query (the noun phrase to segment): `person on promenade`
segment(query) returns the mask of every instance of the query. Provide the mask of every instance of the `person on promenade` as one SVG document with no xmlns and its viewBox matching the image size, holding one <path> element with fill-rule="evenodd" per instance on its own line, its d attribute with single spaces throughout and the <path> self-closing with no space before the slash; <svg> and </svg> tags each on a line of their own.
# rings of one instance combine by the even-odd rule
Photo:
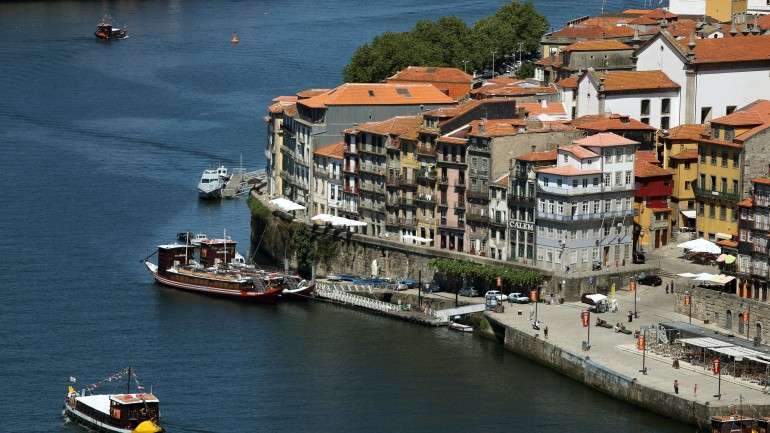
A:
<svg viewBox="0 0 770 433">
<path fill-rule="evenodd" d="M 547 339 L 548 339 L 548 326 L 546 325 L 544 329 L 544 338 Z"/>
<path fill-rule="evenodd" d="M 676 394 L 678 395 L 679 391 L 679 387 L 678 380 L 675 379 L 673 384 L 675 393 Z"/>
<path fill-rule="evenodd" d="M 668 294 L 669 294 L 669 286 L 668 282 L 665 286 L 665 293 Z"/>
<path fill-rule="evenodd" d="M 632 323 L 633 319 L 633 314 L 630 310 L 628 313 L 628 323 Z"/>
</svg>

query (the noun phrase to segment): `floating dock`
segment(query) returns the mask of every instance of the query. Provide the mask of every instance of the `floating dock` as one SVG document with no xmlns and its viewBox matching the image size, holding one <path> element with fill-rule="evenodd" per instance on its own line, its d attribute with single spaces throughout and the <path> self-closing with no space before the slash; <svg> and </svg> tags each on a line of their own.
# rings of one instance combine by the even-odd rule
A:
<svg viewBox="0 0 770 433">
<path fill-rule="evenodd" d="M 260 188 L 266 184 L 266 175 L 265 170 L 259 170 L 248 172 L 236 169 L 231 176 L 222 192 L 222 198 L 234 198 L 246 194 L 254 188 Z"/>
</svg>

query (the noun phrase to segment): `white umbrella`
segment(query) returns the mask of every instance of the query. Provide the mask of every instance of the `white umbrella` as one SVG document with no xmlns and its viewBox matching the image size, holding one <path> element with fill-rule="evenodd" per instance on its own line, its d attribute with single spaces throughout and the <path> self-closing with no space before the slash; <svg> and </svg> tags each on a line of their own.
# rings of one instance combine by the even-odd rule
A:
<svg viewBox="0 0 770 433">
<path fill-rule="evenodd" d="M 721 248 L 714 243 L 702 238 L 692 240 L 677 245 L 677 247 L 686 249 L 690 250 L 694 252 L 698 252 L 714 254 L 721 254 Z"/>
</svg>

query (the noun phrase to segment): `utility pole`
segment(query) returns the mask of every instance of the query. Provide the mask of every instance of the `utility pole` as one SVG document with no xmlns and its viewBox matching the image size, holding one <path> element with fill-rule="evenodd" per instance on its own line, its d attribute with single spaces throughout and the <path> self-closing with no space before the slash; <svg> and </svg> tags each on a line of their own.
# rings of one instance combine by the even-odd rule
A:
<svg viewBox="0 0 770 433">
<path fill-rule="evenodd" d="M 467 73 L 467 62 L 468 64 L 469 60 L 464 60 L 462 61 L 463 65 L 463 69 L 464 73 L 468 74 Z"/>
<path fill-rule="evenodd" d="M 519 62 L 519 67 L 521 67 L 522 61 L 522 52 L 523 42 L 519 41 L 521 42 L 518 42 L 518 46 Z"/>
<path fill-rule="evenodd" d="M 645 375 L 647 374 L 646 363 L 646 352 L 647 332 L 647 328 L 644 328 L 643 335 L 641 335 L 637 345 L 638 349 L 639 347 L 643 352 L 642 369 L 638 371 Z"/>
<path fill-rule="evenodd" d="M 495 76 L 495 56 L 496 52 L 494 49 L 492 52 L 491 50 L 492 58 L 492 77 L 494 80 Z"/>
</svg>

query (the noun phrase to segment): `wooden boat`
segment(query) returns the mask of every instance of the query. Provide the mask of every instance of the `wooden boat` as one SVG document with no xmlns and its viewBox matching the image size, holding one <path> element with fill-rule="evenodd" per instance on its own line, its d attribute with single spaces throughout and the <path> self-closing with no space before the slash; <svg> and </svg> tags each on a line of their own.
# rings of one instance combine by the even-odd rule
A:
<svg viewBox="0 0 770 433">
<path fill-rule="evenodd" d="M 247 272 L 244 268 L 237 266 L 230 266 L 228 259 L 232 260 L 236 258 L 236 241 L 226 239 L 206 239 L 201 241 L 199 252 L 200 263 L 193 260 L 194 248 L 186 244 L 171 244 L 157 246 L 158 261 L 157 265 L 145 260 L 145 265 L 156 281 L 163 285 L 182 290 L 216 296 L 262 303 L 275 303 L 282 291 L 280 285 L 270 280 L 265 272 Z"/>
<path fill-rule="evenodd" d="M 301 301 L 306 301 L 311 298 L 316 285 L 315 281 L 308 281 L 295 276 L 287 276 L 283 278 L 283 286 L 282 297 L 288 300 Z"/>
<path fill-rule="evenodd" d="M 461 332 L 473 332 L 473 327 L 468 325 L 462 324 L 455 322 L 451 322 L 448 326 L 449 329 L 454 331 Z"/>
<path fill-rule="evenodd" d="M 69 385 L 64 405 L 63 416 L 67 419 L 93 430 L 103 432 L 130 433 L 158 433 L 163 431 L 162 427 L 158 424 L 160 416 L 158 398 L 151 393 L 131 393 L 130 385 L 131 379 L 131 369 L 127 368 L 128 378 L 127 392 L 123 394 L 91 394 L 87 388 L 79 392 Z"/>
</svg>

